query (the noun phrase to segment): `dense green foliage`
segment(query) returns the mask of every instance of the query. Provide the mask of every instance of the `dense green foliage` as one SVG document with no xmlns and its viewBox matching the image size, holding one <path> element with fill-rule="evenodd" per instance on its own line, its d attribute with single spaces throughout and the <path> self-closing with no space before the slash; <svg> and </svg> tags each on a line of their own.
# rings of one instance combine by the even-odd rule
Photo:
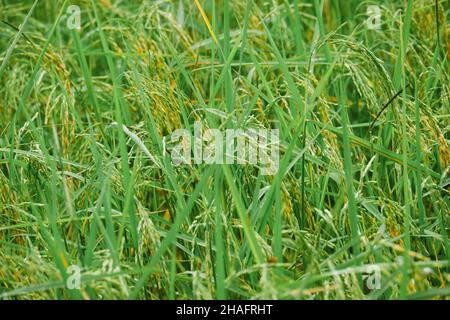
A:
<svg viewBox="0 0 450 320">
<path fill-rule="evenodd" d="M 0 0 L 0 298 L 7 299 L 218 299 L 379 299 L 446 298 L 450 296 L 449 190 L 450 78 L 448 60 L 450 53 L 448 0 L 385 0 L 369 2 L 358 0 L 131 0 L 40 0 L 36 1 Z M 265 175 L 253 164 L 197 164 L 174 166 L 169 154 L 164 153 L 164 137 L 180 127 L 192 131 L 195 120 L 210 128 L 277 128 L 280 133 L 280 165 L 275 175 Z M 70 264 L 81 267 L 81 289 L 68 289 L 66 283 L 71 279 Z M 369 28 L 367 8 L 376 4 L 381 10 L 380 28 Z M 70 28 L 69 4 L 81 7 L 81 28 Z M 371 282 L 379 270 L 380 287 L 371 288 Z"/>
</svg>

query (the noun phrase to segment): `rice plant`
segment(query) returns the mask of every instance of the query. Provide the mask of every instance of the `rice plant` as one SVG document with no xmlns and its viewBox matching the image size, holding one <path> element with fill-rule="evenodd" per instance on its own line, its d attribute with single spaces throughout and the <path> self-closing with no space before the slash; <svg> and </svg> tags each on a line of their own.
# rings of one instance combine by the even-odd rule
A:
<svg viewBox="0 0 450 320">
<path fill-rule="evenodd" d="M 0 275 L 0 299 L 448 299 L 450 295 L 450 223 L 449 177 L 450 97 L 448 0 L 363 1 L 359 0 L 132 0 L 0 0 Z M 233 162 L 205 161 L 205 154 L 211 154 L 211 137 L 205 132 L 245 132 L 245 157 L 228 154 Z M 276 170 L 264 173 L 261 155 L 271 146 L 250 133 L 257 130 L 278 131 Z M 202 146 L 203 158 L 174 163 L 176 145 L 193 156 L 195 146 Z M 173 139 L 178 129 L 190 136 L 186 141 Z M 196 123 L 201 124 L 204 135 L 196 139 Z"/>
</svg>

